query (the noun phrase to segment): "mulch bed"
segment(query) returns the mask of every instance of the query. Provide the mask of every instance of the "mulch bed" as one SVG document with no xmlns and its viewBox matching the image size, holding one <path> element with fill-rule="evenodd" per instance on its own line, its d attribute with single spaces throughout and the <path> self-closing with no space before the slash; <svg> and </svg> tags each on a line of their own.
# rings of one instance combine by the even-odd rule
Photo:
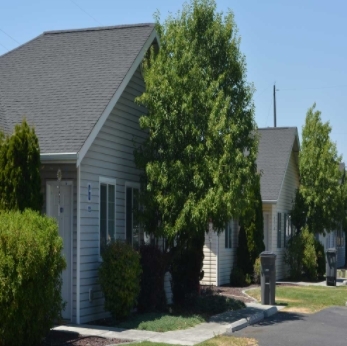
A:
<svg viewBox="0 0 347 346">
<path fill-rule="evenodd" d="M 40 346 L 101 346 L 112 345 L 127 342 L 129 342 L 125 340 L 115 339 L 109 339 L 100 337 L 92 336 L 84 336 L 77 333 L 53 330 L 52 329 L 43 341 Z"/>
</svg>

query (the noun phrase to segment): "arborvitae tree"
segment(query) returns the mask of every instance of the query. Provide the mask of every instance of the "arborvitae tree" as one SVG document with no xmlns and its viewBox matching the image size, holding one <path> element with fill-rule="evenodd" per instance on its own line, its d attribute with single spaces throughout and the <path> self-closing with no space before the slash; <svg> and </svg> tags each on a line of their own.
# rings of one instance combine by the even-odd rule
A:
<svg viewBox="0 0 347 346">
<path fill-rule="evenodd" d="M 18 210 L 22 211 L 27 208 L 38 211 L 41 211 L 43 200 L 41 190 L 40 165 L 40 152 L 38 140 L 34 128 L 30 128 L 24 119 L 21 124 L 15 126 L 14 133 L 10 136 L 2 136 L 0 148 L 0 208 L 6 210 Z"/>
<path fill-rule="evenodd" d="M 143 73 L 147 90 L 137 100 L 146 107 L 149 112 L 140 118 L 140 126 L 149 133 L 148 140 L 135 153 L 137 166 L 145 172 L 143 188 L 140 196 L 143 207 L 142 219 L 148 232 L 155 232 L 171 239 L 178 238 L 180 246 L 187 247 L 191 239 L 200 239 L 205 233 L 208 221 L 212 219 L 214 226 L 217 230 L 223 230 L 227 222 L 233 218 L 237 219 L 248 206 L 255 177 L 255 163 L 257 152 L 257 139 L 255 135 L 254 107 L 252 99 L 253 87 L 246 81 L 246 67 L 245 58 L 240 51 L 240 40 L 232 11 L 224 15 L 216 12 L 216 3 L 212 0 L 191 0 L 175 18 L 172 14 L 162 25 L 156 17 L 156 28 L 160 41 L 160 47 L 157 51 L 153 48 L 143 64 Z M 194 275 L 196 281 L 200 275 Z M 193 286 L 198 287 L 198 281 Z"/>
<path fill-rule="evenodd" d="M 339 168 L 341 161 L 341 156 L 337 154 L 336 144 L 332 142 L 330 138 L 331 128 L 329 122 L 323 123 L 321 119 L 321 112 L 315 109 L 315 103 L 307 112 L 305 124 L 302 131 L 302 147 L 299 155 L 300 185 L 298 194 L 296 200 L 296 207 L 304 206 L 301 210 L 297 210 L 294 214 L 305 214 L 304 217 L 296 217 L 296 219 L 301 219 L 301 223 L 305 222 L 310 232 L 321 233 L 332 231 L 337 229 L 340 225 L 341 220 L 340 205 L 341 197 L 341 183 L 342 173 Z"/>
</svg>

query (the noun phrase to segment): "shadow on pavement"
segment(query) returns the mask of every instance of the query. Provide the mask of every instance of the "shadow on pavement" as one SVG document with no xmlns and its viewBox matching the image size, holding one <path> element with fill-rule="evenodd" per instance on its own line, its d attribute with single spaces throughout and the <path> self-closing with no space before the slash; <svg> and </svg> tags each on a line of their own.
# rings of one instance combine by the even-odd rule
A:
<svg viewBox="0 0 347 346">
<path fill-rule="evenodd" d="M 258 323 L 253 325 L 253 327 L 260 327 L 264 326 L 279 325 L 277 324 L 293 321 L 297 321 L 302 320 L 302 321 L 306 320 L 307 316 L 303 314 L 294 313 L 290 312 L 283 312 L 281 311 L 274 315 L 261 321 Z"/>
</svg>

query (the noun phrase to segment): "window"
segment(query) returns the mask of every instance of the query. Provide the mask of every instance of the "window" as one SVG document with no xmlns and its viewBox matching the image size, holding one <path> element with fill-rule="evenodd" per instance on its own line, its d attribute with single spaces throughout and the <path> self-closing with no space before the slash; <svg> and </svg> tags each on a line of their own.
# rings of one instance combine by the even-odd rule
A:
<svg viewBox="0 0 347 346">
<path fill-rule="evenodd" d="M 115 225 L 116 220 L 115 217 L 115 188 L 116 184 L 115 180 L 100 177 L 99 181 L 100 187 L 100 230 L 99 228 L 100 236 L 100 249 L 99 247 L 100 256 L 108 243 L 115 240 L 116 236 Z"/>
<path fill-rule="evenodd" d="M 230 249 L 232 248 L 232 221 L 231 221 L 227 223 L 225 230 L 225 248 Z"/>
<path fill-rule="evenodd" d="M 277 248 L 281 248 L 281 225 L 282 227 L 281 213 L 277 213 Z"/>
<path fill-rule="evenodd" d="M 126 241 L 130 244 L 137 250 L 144 240 L 144 236 L 142 230 L 141 232 L 140 226 L 136 219 L 136 212 L 139 208 L 138 196 L 139 192 L 139 185 L 132 185 L 126 184 Z"/>
<path fill-rule="evenodd" d="M 344 237 L 343 232 L 342 230 L 338 230 L 337 232 L 336 239 L 336 246 L 339 247 L 343 247 L 344 245 Z"/>
</svg>

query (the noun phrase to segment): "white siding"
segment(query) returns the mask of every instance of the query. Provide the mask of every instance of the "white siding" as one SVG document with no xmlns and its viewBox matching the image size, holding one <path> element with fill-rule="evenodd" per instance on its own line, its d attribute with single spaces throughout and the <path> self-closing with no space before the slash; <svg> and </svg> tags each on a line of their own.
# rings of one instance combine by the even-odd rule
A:
<svg viewBox="0 0 347 346">
<path fill-rule="evenodd" d="M 134 143 L 142 142 L 146 136 L 139 126 L 139 117 L 145 113 L 145 109 L 135 104 L 134 99 L 144 91 L 144 83 L 139 68 L 134 75 L 81 163 L 80 169 L 81 179 L 80 213 L 81 217 L 81 274 L 80 301 L 81 307 L 80 314 L 81 324 L 105 316 L 102 295 L 98 284 L 99 250 L 99 176 L 116 179 L 116 238 L 125 240 L 125 182 L 139 182 L 139 172 L 135 167 L 133 157 Z M 90 182 L 92 186 L 92 200 L 87 202 L 87 186 Z M 89 289 L 94 289 L 94 300 L 89 303 L 88 296 Z M 88 213 L 88 206 L 92 208 Z"/>
<path fill-rule="evenodd" d="M 219 245 L 218 260 L 217 258 L 218 268 L 218 286 L 228 284 L 230 284 L 230 274 L 236 259 L 236 252 L 238 241 L 238 230 L 239 226 L 237 221 L 232 221 L 232 248 L 225 248 L 225 232 L 220 233 L 218 237 Z"/>
<path fill-rule="evenodd" d="M 218 243 L 218 236 L 216 232 L 212 231 L 205 233 L 205 243 L 203 249 L 204 255 L 203 266 L 204 276 L 200 283 L 203 285 L 217 285 L 217 265 Z"/>
<path fill-rule="evenodd" d="M 72 291 L 73 296 L 72 309 L 72 322 L 76 322 L 76 264 L 77 224 L 77 172 L 75 164 L 43 164 L 41 171 L 41 187 L 43 195 L 43 204 L 42 211 L 45 215 L 46 211 L 46 183 L 49 181 L 57 181 L 57 173 L 58 169 L 61 169 L 62 175 L 62 180 L 73 181 L 73 245 L 72 249 L 73 253 L 73 263 L 71 267 L 73 272 Z"/>
<path fill-rule="evenodd" d="M 276 254 L 276 275 L 277 279 L 281 279 L 286 277 L 288 273 L 286 267 L 284 263 L 284 239 L 283 235 L 284 213 L 288 215 L 292 207 L 293 202 L 295 197 L 295 192 L 299 185 L 299 175 L 297 163 L 294 152 L 292 152 L 285 175 L 280 194 L 277 204 L 272 205 L 272 246 L 271 250 Z M 281 219 L 282 225 L 281 248 L 277 248 L 277 216 L 280 212 L 282 215 Z"/>
</svg>

